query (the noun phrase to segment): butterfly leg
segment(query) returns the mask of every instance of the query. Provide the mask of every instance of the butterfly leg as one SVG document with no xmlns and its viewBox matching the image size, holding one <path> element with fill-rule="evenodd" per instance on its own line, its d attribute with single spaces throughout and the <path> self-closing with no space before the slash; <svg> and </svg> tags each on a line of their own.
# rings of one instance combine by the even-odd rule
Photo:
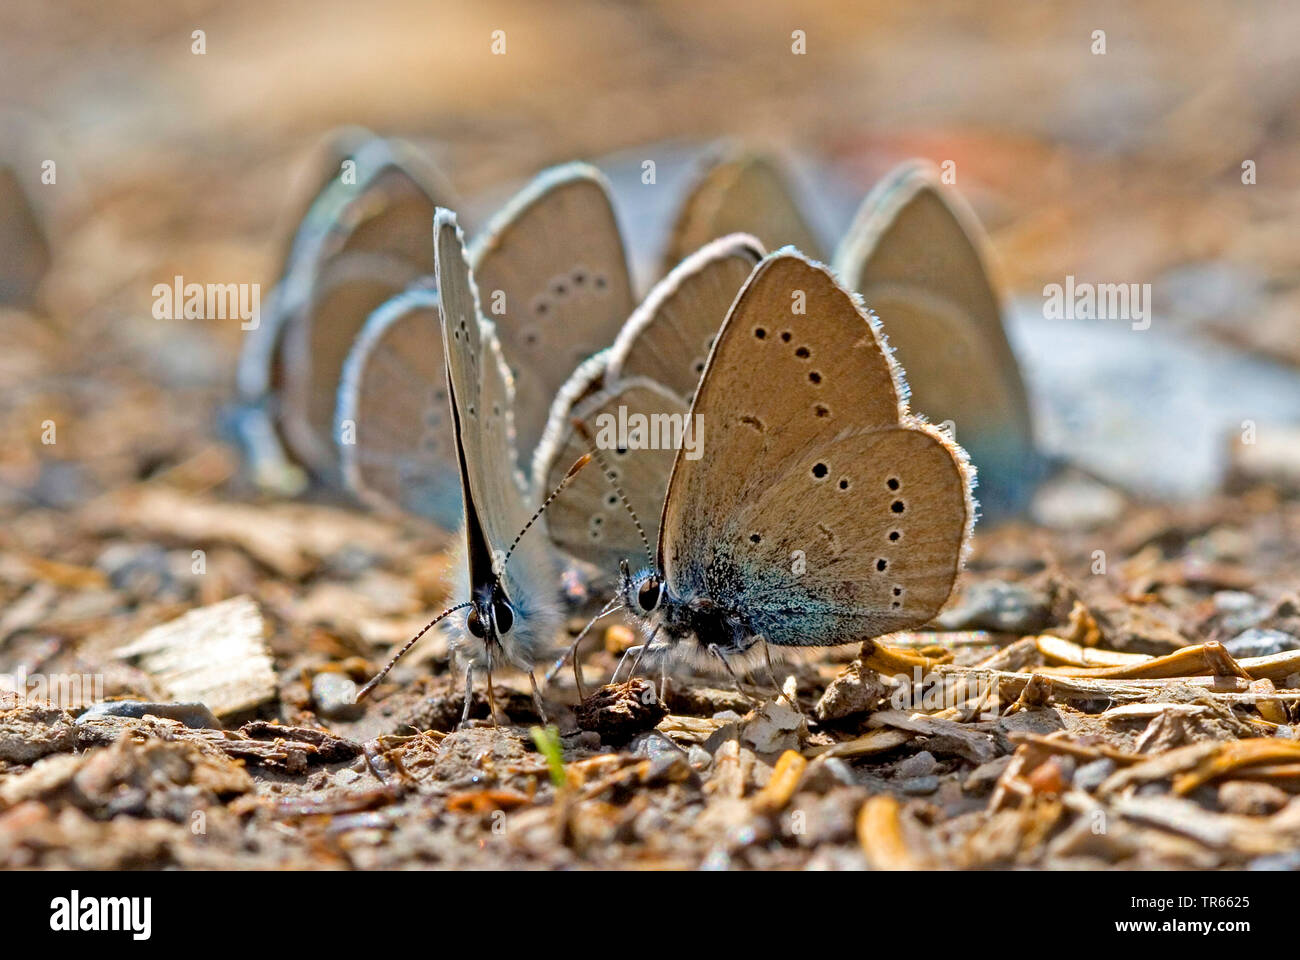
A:
<svg viewBox="0 0 1300 960">
<path fill-rule="evenodd" d="M 630 655 L 637 654 L 637 660 L 639 663 L 639 657 L 645 645 L 638 645 L 627 648 L 616 669 L 610 680 L 611 685 L 617 681 L 617 677 L 621 671 L 624 664 Z M 633 668 L 635 670 L 635 662 Z"/>
<path fill-rule="evenodd" d="M 464 702 L 461 719 L 459 727 L 463 727 L 468 723 L 472 700 L 473 686 L 473 677 L 474 671 L 472 665 L 467 665 L 465 675 L 465 687 Z"/>
<path fill-rule="evenodd" d="M 770 646 L 765 639 L 763 643 L 766 665 L 770 680 L 776 692 L 776 699 L 778 700 L 785 696 L 778 679 L 773 664 L 770 651 Z M 792 698 L 786 698 L 791 704 L 799 715 L 803 717 L 803 712 L 796 696 Z"/>
<path fill-rule="evenodd" d="M 534 671 L 530 670 L 529 674 L 534 705 L 543 726 L 549 722 L 544 707 L 535 676 Z"/>
<path fill-rule="evenodd" d="M 708 651 L 719 659 L 732 681 L 738 694 L 754 707 L 759 706 L 758 702 L 744 691 L 738 677 L 717 644 L 709 644 Z"/>
</svg>

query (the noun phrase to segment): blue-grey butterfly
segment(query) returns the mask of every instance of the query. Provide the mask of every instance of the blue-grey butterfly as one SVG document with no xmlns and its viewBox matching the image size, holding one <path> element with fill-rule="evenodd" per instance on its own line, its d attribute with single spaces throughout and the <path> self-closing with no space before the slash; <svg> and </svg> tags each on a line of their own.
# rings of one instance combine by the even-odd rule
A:
<svg viewBox="0 0 1300 960">
<path fill-rule="evenodd" d="M 763 649 L 843 644 L 925 624 L 947 600 L 962 564 L 973 522 L 972 477 L 965 455 L 945 434 L 909 414 L 902 372 L 893 361 L 874 317 L 826 269 L 788 248 L 765 258 L 750 275 L 719 332 L 690 411 L 702 432 L 705 455 L 693 460 L 678 451 L 663 506 L 654 565 L 633 574 L 624 562 L 620 592 L 623 603 L 645 629 L 644 654 L 705 665 L 719 661 L 729 669 Z"/>
<path fill-rule="evenodd" d="M 908 372 L 912 407 L 933 421 L 949 423 L 979 469 L 981 510 L 987 520 L 1021 512 L 1028 504 L 1045 468 L 1035 447 L 1032 421 L 1024 383 L 1004 330 L 999 296 L 989 269 L 986 237 L 974 214 L 953 187 L 943 185 L 937 170 L 929 163 L 911 162 L 898 167 L 869 192 L 837 251 L 833 266 L 846 285 L 861 294 L 868 306 L 881 317 L 898 360 Z"/>
<path fill-rule="evenodd" d="M 472 247 L 470 262 L 514 382 L 516 431 L 511 439 L 517 463 L 531 463 L 543 420 L 556 391 L 579 364 L 610 343 L 631 308 L 630 282 L 621 238 L 603 175 L 586 164 L 570 164 L 541 173 L 506 205 Z M 440 347 L 432 344 L 438 296 L 429 288 L 396 297 L 373 314 L 349 355 L 337 400 L 336 425 L 345 484 L 368 504 L 423 516 L 448 530 L 460 518 L 459 483 L 449 422 Z"/>
<path fill-rule="evenodd" d="M 468 599 L 440 615 L 425 630 L 439 623 L 445 624 L 454 658 L 465 669 L 465 700 L 462 722 L 468 718 L 475 674 L 486 675 L 489 700 L 493 701 L 493 670 L 511 666 L 529 675 L 538 712 L 545 715 L 532 668 L 555 655 L 563 620 L 559 597 L 560 571 L 554 554 L 542 533 L 528 534 L 547 503 L 533 512 L 528 505 L 528 489 L 515 461 L 513 441 L 514 387 L 497 342 L 495 326 L 481 315 L 478 292 L 454 213 L 439 208 L 433 222 L 438 312 L 441 328 L 451 433 L 461 486 L 464 539 L 456 572 L 457 594 Z M 422 630 L 362 692 L 368 692 L 422 634 Z M 564 479 L 574 476 L 588 460 L 582 457 Z M 564 486 L 563 481 L 547 501 L 553 500 Z"/>
<path fill-rule="evenodd" d="M 726 144 L 713 150 L 706 159 L 702 171 L 688 192 L 677 215 L 665 253 L 665 269 L 669 269 L 708 242 L 733 233 L 745 233 L 755 236 L 768 250 L 791 245 L 818 259 L 822 256 L 817 238 L 796 200 L 787 174 L 776 157 L 745 149 L 735 144 Z"/>
<path fill-rule="evenodd" d="M 370 311 L 412 282 L 433 272 L 430 226 L 436 203 L 450 203 L 451 191 L 437 169 L 416 148 L 402 141 L 378 138 L 349 127 L 327 141 L 324 152 L 333 166 L 296 231 L 281 278 L 257 327 L 247 334 L 237 376 L 241 408 L 239 427 L 255 470 L 273 475 L 274 468 L 298 462 L 327 482 L 337 481 L 337 457 L 332 434 L 335 392 L 345 356 Z"/>
<path fill-rule="evenodd" d="M 556 397 L 534 464 L 534 487 L 553 490 L 570 464 L 590 447 L 590 441 L 575 429 L 576 421 L 604 451 L 605 471 L 589 471 L 578 477 L 547 511 L 547 532 L 561 551 L 587 564 L 595 578 L 612 576 L 619 561 L 640 548 L 642 533 L 657 534 L 658 517 L 679 441 L 691 439 L 684 431 L 687 413 L 715 337 L 735 297 L 765 251 L 755 238 L 741 234 L 718 239 L 687 257 L 657 284 L 624 325 L 612 347 L 578 370 Z M 658 424 L 662 426 L 653 438 L 647 434 Z M 644 520 L 644 529 L 638 529 L 634 516 Z"/>
</svg>

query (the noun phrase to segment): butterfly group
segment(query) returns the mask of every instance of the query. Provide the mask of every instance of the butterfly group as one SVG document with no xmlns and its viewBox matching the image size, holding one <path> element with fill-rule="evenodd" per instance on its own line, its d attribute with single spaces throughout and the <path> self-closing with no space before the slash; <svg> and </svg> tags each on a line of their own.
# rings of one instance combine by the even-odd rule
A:
<svg viewBox="0 0 1300 960">
<path fill-rule="evenodd" d="M 638 304 L 609 185 L 597 170 L 581 163 L 554 168 L 532 181 L 466 245 L 449 187 L 405 145 L 367 139 L 340 145 L 364 176 L 347 191 L 330 181 L 310 208 L 290 254 L 275 321 L 249 345 L 241 373 L 247 401 L 286 453 L 326 482 L 343 484 L 367 504 L 458 531 L 454 606 L 429 625 L 445 631 L 465 678 L 465 718 L 475 680 L 507 666 L 529 674 L 538 711 L 545 714 L 535 669 L 563 662 L 568 614 L 624 612 L 643 632 L 635 658 L 737 674 L 792 648 L 843 644 L 923 625 L 940 612 L 961 570 L 975 517 L 972 458 L 937 421 L 956 421 L 996 511 L 1015 512 L 1032 486 L 1034 450 L 1023 386 L 1006 341 L 977 223 L 958 198 L 923 164 L 901 167 L 870 194 L 828 267 L 778 167 L 765 158 L 740 153 L 712 164 L 698 180 L 676 220 L 664 275 Z"/>
</svg>

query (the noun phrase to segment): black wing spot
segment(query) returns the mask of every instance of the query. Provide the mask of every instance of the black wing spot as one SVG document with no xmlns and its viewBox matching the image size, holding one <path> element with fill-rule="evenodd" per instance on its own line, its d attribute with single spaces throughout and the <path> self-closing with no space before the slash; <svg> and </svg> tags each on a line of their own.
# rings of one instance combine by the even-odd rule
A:
<svg viewBox="0 0 1300 960">
<path fill-rule="evenodd" d="M 893 596 L 897 597 L 901 596 L 903 592 L 903 588 L 897 585 L 893 587 Z"/>
<path fill-rule="evenodd" d="M 602 274 L 597 274 L 594 279 L 594 286 L 599 290 L 604 290 L 608 285 L 608 279 Z"/>
<path fill-rule="evenodd" d="M 756 339 L 762 340 L 766 338 L 768 332 L 762 327 L 756 327 L 753 332 Z"/>
<path fill-rule="evenodd" d="M 901 539 L 901 531 L 894 530 L 889 533 L 888 538 L 891 542 L 896 542 Z"/>
<path fill-rule="evenodd" d="M 828 468 L 826 464 L 821 462 L 818 462 L 812 467 L 811 472 L 814 478 L 819 479 L 823 479 L 827 476 Z"/>
<path fill-rule="evenodd" d="M 891 609 L 900 609 L 902 605 L 900 601 L 896 600 L 891 603 Z"/>
<path fill-rule="evenodd" d="M 810 356 L 810 352 L 807 346 L 801 346 L 795 349 L 795 356 L 801 359 L 808 359 Z"/>
<path fill-rule="evenodd" d="M 811 371 L 808 375 L 809 381 L 815 385 L 821 383 L 822 379 L 822 375 L 817 371 Z"/>
<path fill-rule="evenodd" d="M 760 419 L 751 415 L 744 415 L 739 418 L 739 422 L 748 426 L 759 432 L 765 432 L 765 426 Z"/>
<path fill-rule="evenodd" d="M 892 491 L 897 491 L 900 487 L 900 481 L 895 477 L 890 477 L 886 483 L 887 487 Z"/>
<path fill-rule="evenodd" d="M 791 341 L 792 337 L 792 333 L 788 330 L 782 332 L 780 336 L 782 341 L 787 343 Z"/>
<path fill-rule="evenodd" d="M 534 312 L 539 316 L 543 316 L 547 314 L 549 310 L 549 302 L 540 299 L 534 303 Z"/>
<path fill-rule="evenodd" d="M 838 485 L 840 490 L 847 490 L 850 486 L 849 478 L 845 477 L 840 479 Z"/>
<path fill-rule="evenodd" d="M 822 404 L 818 404 L 814 406 L 815 416 L 819 418 L 825 418 L 830 416 L 830 408 Z"/>
<path fill-rule="evenodd" d="M 762 536 L 757 532 L 752 532 L 749 537 L 750 541 L 755 544 L 761 543 Z"/>
<path fill-rule="evenodd" d="M 906 507 L 904 502 L 900 500 L 896 500 L 891 505 L 891 511 L 897 514 L 901 514 L 905 512 Z"/>
<path fill-rule="evenodd" d="M 587 279 L 587 274 L 581 267 L 573 271 L 571 275 L 571 281 L 576 286 L 581 286 L 585 284 Z"/>
<path fill-rule="evenodd" d="M 883 558 L 879 558 L 876 563 L 876 569 L 880 572 L 884 572 L 888 567 L 888 561 Z"/>
</svg>

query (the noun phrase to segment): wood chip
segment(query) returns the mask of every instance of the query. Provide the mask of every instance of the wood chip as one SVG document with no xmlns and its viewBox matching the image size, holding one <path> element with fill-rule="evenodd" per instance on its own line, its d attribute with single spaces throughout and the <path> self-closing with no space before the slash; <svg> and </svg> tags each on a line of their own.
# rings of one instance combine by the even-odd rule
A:
<svg viewBox="0 0 1300 960">
<path fill-rule="evenodd" d="M 276 675 L 264 640 L 265 626 L 257 604 L 246 595 L 192 611 L 177 619 L 151 629 L 136 640 L 116 650 L 115 655 L 152 675 L 174 701 L 205 703 L 214 715 L 222 719 L 268 702 L 276 697 Z"/>
<path fill-rule="evenodd" d="M 923 866 L 921 859 L 912 853 L 904 836 L 900 804 L 894 797 L 887 795 L 876 795 L 868 799 L 860 809 L 857 819 L 857 837 L 866 859 L 874 870 L 912 870 Z"/>
<path fill-rule="evenodd" d="M 808 762 L 802 755 L 793 750 L 787 750 L 777 761 L 770 780 L 754 797 L 752 803 L 754 812 L 769 815 L 777 813 L 784 809 L 795 792 L 802 778 Z"/>
</svg>

